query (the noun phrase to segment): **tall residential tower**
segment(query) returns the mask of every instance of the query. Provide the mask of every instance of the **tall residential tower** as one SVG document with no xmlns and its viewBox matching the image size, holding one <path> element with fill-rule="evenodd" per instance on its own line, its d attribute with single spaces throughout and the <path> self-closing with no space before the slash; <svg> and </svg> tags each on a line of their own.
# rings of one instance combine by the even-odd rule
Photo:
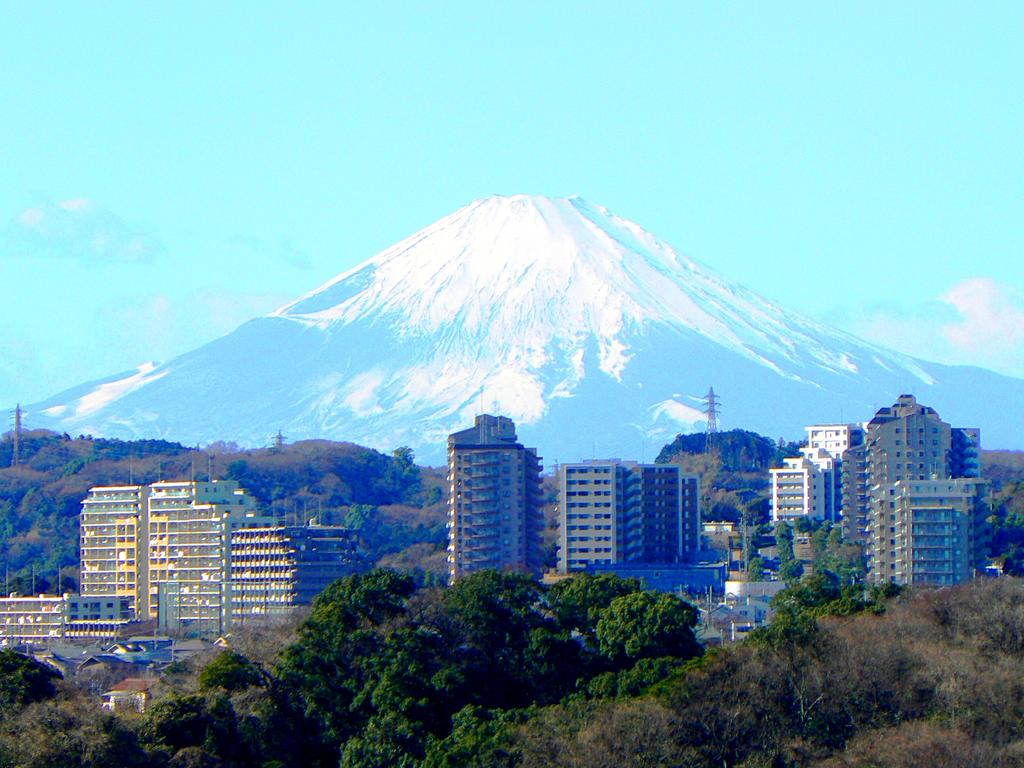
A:
<svg viewBox="0 0 1024 768">
<path fill-rule="evenodd" d="M 543 518 L 540 501 L 541 463 L 535 449 L 525 447 L 517 441 L 514 422 L 504 416 L 479 415 L 472 428 L 453 433 L 448 437 L 449 537 L 449 571 L 451 580 L 480 569 L 512 570 L 538 575 L 541 571 Z"/>
<path fill-rule="evenodd" d="M 934 409 L 919 404 L 913 396 L 904 394 L 893 406 L 880 409 L 866 425 L 864 443 L 844 453 L 844 524 L 846 536 L 865 545 L 869 578 L 875 582 L 893 581 L 904 584 L 944 585 L 957 583 L 970 577 L 983 563 L 987 543 L 983 504 L 984 486 L 980 480 L 980 432 L 974 428 L 954 428 L 942 421 Z"/>
</svg>

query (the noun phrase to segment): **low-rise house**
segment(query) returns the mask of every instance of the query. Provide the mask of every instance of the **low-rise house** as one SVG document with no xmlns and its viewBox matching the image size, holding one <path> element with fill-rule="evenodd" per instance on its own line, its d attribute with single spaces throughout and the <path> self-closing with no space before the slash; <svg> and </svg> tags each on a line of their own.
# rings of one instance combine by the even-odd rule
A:
<svg viewBox="0 0 1024 768">
<path fill-rule="evenodd" d="M 115 684 L 107 691 L 102 694 L 103 708 L 110 711 L 134 710 L 140 712 L 145 712 L 151 697 L 150 691 L 156 680 L 145 678 L 126 678 Z"/>
</svg>

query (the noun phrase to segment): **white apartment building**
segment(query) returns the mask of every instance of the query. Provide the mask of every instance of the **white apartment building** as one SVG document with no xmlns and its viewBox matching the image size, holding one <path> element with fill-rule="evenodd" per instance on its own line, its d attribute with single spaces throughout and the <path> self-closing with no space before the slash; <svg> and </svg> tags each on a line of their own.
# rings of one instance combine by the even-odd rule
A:
<svg viewBox="0 0 1024 768">
<path fill-rule="evenodd" d="M 21 596 L 13 594 L 7 598 L 0 598 L 0 645 L 44 645 L 64 639 L 65 634 L 66 606 L 67 596 Z"/>
<path fill-rule="evenodd" d="M 131 597 L 117 597 L 83 598 L 74 594 L 26 596 L 13 594 L 0 598 L 0 646 L 46 646 L 56 642 L 79 639 L 86 640 L 113 639 L 128 622 L 126 616 Z"/>
<path fill-rule="evenodd" d="M 822 449 L 836 459 L 840 459 L 843 453 L 851 447 L 863 443 L 864 429 L 861 424 L 820 424 L 806 427 L 808 450 Z"/>
<path fill-rule="evenodd" d="M 806 457 L 784 459 L 784 467 L 770 469 L 772 492 L 771 500 L 772 520 L 775 524 L 781 521 L 792 522 L 800 518 L 819 520 L 826 520 L 825 501 L 825 474 L 819 466 Z"/>
<path fill-rule="evenodd" d="M 783 459 L 783 467 L 770 469 L 772 489 L 772 520 L 777 523 L 782 520 L 791 521 L 802 518 L 834 522 L 842 515 L 842 457 L 848 449 L 861 444 L 864 439 L 864 428 L 857 424 L 820 424 L 806 427 L 808 445 L 802 449 L 800 457 Z"/>
<path fill-rule="evenodd" d="M 358 536 L 351 530 L 336 526 L 323 526 L 312 524 L 302 526 L 279 525 L 234 528 L 231 533 L 230 562 L 230 601 L 232 622 L 243 622 L 249 618 L 267 616 L 299 604 L 308 604 L 333 581 L 360 570 L 364 563 L 359 551 Z"/>
</svg>

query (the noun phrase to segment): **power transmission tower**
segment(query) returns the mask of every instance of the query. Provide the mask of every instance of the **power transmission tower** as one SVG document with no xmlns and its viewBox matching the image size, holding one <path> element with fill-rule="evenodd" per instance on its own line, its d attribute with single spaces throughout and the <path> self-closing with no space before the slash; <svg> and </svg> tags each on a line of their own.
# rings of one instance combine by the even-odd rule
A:
<svg viewBox="0 0 1024 768">
<path fill-rule="evenodd" d="M 15 410 L 13 420 L 14 429 L 13 432 L 13 449 L 12 453 L 11 466 L 17 466 L 20 462 L 21 433 L 22 429 L 22 412 L 20 408 L 20 404 L 18 404 Z"/>
<path fill-rule="evenodd" d="M 705 405 L 704 413 L 707 421 L 705 452 L 709 454 L 713 452 L 714 439 L 718 429 L 718 411 L 720 403 L 718 398 L 714 392 L 713 387 L 709 387 L 709 391 L 703 400 Z"/>
</svg>

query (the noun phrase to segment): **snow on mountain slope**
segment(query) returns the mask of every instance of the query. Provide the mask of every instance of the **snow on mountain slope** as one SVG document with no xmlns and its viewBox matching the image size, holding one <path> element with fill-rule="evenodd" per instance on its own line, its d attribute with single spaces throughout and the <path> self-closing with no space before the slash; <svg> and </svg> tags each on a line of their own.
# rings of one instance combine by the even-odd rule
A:
<svg viewBox="0 0 1024 768">
<path fill-rule="evenodd" d="M 491 197 L 465 207 L 274 313 L 324 328 L 375 315 L 400 317 L 405 333 L 439 334 L 500 352 L 511 342 L 523 350 L 530 365 L 544 364 L 549 358 L 545 346 L 556 337 L 578 350 L 587 335 L 599 340 L 601 370 L 617 378 L 630 357 L 621 335 L 651 322 L 683 327 L 762 364 L 783 372 L 766 354 L 796 361 L 801 347 L 827 369 L 857 371 L 847 356 L 820 343 L 819 335 L 839 335 L 787 314 L 755 293 L 735 285 L 679 254 L 637 225 L 576 197 L 559 200 L 522 195 L 509 198 Z"/>
<path fill-rule="evenodd" d="M 280 428 L 290 437 L 332 437 L 388 448 L 407 443 L 428 460 L 442 457 L 445 434 L 468 423 L 482 410 L 511 415 L 548 458 L 577 458 L 601 447 L 605 454 L 638 455 L 646 445 L 701 426 L 699 396 L 713 383 L 726 401 L 725 424 L 796 436 L 805 422 L 867 418 L 902 391 L 914 391 L 948 418 L 943 402 L 962 410 L 962 399 L 950 382 L 976 379 L 995 393 L 1024 393 L 1024 381 L 930 364 L 870 344 L 781 308 L 682 255 L 634 223 L 576 197 L 560 199 L 519 195 L 483 199 L 464 207 L 265 317 L 249 322 L 231 334 L 172 361 L 62 394 L 32 409 L 37 423 L 48 421 L 57 428 L 103 434 L 164 436 L 196 443 L 222 439 L 259 444 Z"/>
</svg>

